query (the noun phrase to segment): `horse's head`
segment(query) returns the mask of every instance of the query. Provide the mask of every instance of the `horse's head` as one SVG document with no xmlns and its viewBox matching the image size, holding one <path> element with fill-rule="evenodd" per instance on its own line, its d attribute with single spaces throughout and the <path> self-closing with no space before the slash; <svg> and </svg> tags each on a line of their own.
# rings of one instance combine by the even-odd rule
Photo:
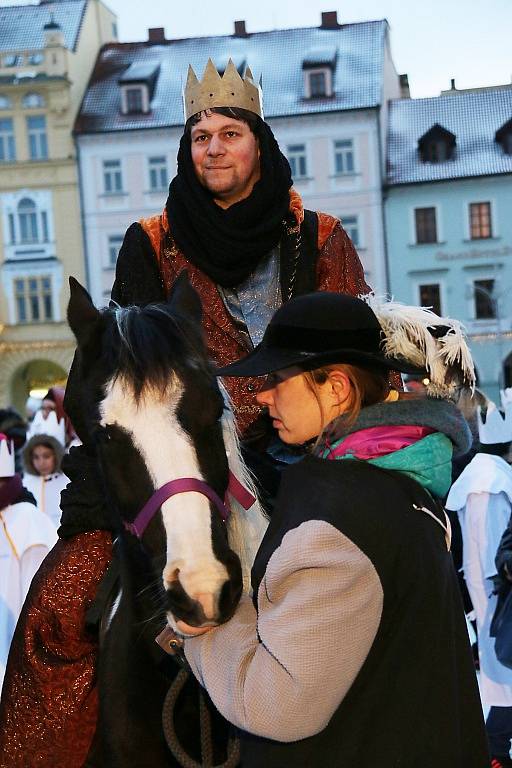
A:
<svg viewBox="0 0 512 768">
<path fill-rule="evenodd" d="M 167 302 L 144 307 L 112 307 L 98 311 L 85 290 L 72 278 L 68 320 L 78 344 L 73 373 L 72 392 L 67 397 L 74 400 L 74 419 L 78 421 L 77 431 L 84 441 L 97 444 L 109 496 L 114 500 L 124 521 L 132 522 L 153 492 L 170 481 L 184 477 L 193 477 L 204 481 L 223 499 L 228 481 L 228 463 L 224 444 L 222 422 L 224 400 L 207 357 L 200 324 L 201 306 L 199 298 L 186 278 L 179 278 Z M 225 524 L 216 506 L 198 492 L 185 492 L 164 501 L 142 537 L 142 543 L 154 562 L 160 558 L 168 619 L 180 619 L 194 626 L 224 622 L 231 616 L 238 602 L 242 588 L 240 559 L 230 548 Z"/>
</svg>

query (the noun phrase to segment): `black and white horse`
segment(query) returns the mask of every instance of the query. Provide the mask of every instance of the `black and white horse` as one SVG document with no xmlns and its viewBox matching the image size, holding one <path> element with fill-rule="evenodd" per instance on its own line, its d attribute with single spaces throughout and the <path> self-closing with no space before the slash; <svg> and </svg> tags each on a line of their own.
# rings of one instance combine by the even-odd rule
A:
<svg viewBox="0 0 512 768">
<path fill-rule="evenodd" d="M 68 320 L 78 343 L 69 397 L 80 403 L 77 428 L 85 443 L 97 445 L 101 482 L 113 524 L 119 532 L 115 545 L 115 560 L 120 574 L 107 602 L 108 608 L 103 617 L 99 673 L 100 709 L 96 736 L 86 765 L 116 768 L 178 766 L 165 744 L 161 722 L 162 702 L 176 670 L 175 662 L 156 645 L 155 638 L 167 621 L 171 627 L 180 618 L 190 625 L 219 624 L 231 618 L 244 585 L 248 590 L 250 567 L 267 523 L 257 502 L 246 511 L 228 492 L 230 473 L 252 488 L 241 458 L 232 415 L 208 360 L 200 326 L 201 302 L 185 277 L 180 277 L 166 304 L 97 310 L 86 291 L 72 278 Z M 156 500 L 157 514 L 145 518 L 137 536 L 133 532 L 140 523 L 139 512 L 157 489 L 185 478 L 200 482 L 201 490 L 185 488 L 165 501 Z M 199 738 L 195 730 L 193 692 L 184 697 L 178 731 L 196 758 Z M 231 514 L 225 523 L 222 516 L 222 501 L 227 493 Z M 219 730 L 227 728 L 217 715 Z"/>
</svg>

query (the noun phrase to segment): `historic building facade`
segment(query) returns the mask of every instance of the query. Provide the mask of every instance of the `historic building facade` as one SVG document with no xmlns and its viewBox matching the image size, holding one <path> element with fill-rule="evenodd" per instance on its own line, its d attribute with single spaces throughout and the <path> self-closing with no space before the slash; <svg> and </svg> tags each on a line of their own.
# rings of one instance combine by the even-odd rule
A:
<svg viewBox="0 0 512 768">
<path fill-rule="evenodd" d="M 175 173 L 177 151 L 183 128 L 182 91 L 189 62 L 201 75 L 209 56 L 221 72 L 231 57 L 241 73 L 248 64 L 256 78 L 262 76 L 264 113 L 291 165 L 295 184 L 307 206 L 339 216 L 360 252 L 369 282 L 383 292 L 388 287 L 381 190 L 384 172 L 388 100 L 400 96 L 400 79 L 392 64 L 387 21 L 340 25 L 335 13 L 323 13 L 320 27 L 249 33 L 243 21 L 235 22 L 234 35 L 167 41 L 163 29 L 150 29 L 148 42 L 108 45 L 100 52 L 75 127 L 81 176 L 89 286 L 95 302 L 104 303 L 110 294 L 117 254 L 124 232 L 131 222 L 160 211 L 166 199 L 168 183 Z"/>
<path fill-rule="evenodd" d="M 459 318 L 466 327 L 477 370 L 479 385 L 492 399 L 499 398 L 499 386 L 512 386 L 512 200 L 512 85 L 460 91 L 454 88 L 435 98 L 392 101 L 389 116 L 388 175 L 385 209 L 392 294 L 400 301 L 434 307 L 436 311 Z"/>
<path fill-rule="evenodd" d="M 22 410 L 28 392 L 35 388 L 43 389 L 66 378 L 75 346 L 65 319 L 69 274 L 85 282 L 82 228 L 77 164 L 72 129 L 97 52 L 102 44 L 116 38 L 115 17 L 99 0 L 54 0 L 51 4 L 42 0 L 39 5 L 17 6 L 0 9 L 0 262 L 1 280 L 0 303 L 0 405 L 14 404 Z"/>
</svg>

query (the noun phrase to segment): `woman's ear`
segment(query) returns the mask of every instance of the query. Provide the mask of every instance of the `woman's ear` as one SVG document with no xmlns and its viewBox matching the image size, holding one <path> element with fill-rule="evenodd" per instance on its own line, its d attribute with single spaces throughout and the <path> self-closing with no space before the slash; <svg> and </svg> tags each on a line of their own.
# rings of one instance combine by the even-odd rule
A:
<svg viewBox="0 0 512 768">
<path fill-rule="evenodd" d="M 328 379 L 331 387 L 331 391 L 335 406 L 336 405 L 342 405 L 349 399 L 350 395 L 351 385 L 350 380 L 346 373 L 340 370 L 334 369 L 329 372 Z"/>
</svg>

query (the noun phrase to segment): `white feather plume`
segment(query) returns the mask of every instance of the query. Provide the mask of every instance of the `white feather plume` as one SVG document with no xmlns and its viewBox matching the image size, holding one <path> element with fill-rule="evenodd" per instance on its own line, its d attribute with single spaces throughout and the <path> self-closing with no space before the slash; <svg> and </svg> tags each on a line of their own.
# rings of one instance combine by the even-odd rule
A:
<svg viewBox="0 0 512 768">
<path fill-rule="evenodd" d="M 464 329 L 460 322 L 450 318 L 440 317 L 428 308 L 406 305 L 400 302 L 387 300 L 371 293 L 361 297 L 373 310 L 384 332 L 383 351 L 387 357 L 403 359 L 411 364 L 427 371 L 430 381 L 427 387 L 429 394 L 438 397 L 451 397 L 463 383 L 474 389 L 475 381 L 473 361 L 464 334 Z"/>
</svg>

